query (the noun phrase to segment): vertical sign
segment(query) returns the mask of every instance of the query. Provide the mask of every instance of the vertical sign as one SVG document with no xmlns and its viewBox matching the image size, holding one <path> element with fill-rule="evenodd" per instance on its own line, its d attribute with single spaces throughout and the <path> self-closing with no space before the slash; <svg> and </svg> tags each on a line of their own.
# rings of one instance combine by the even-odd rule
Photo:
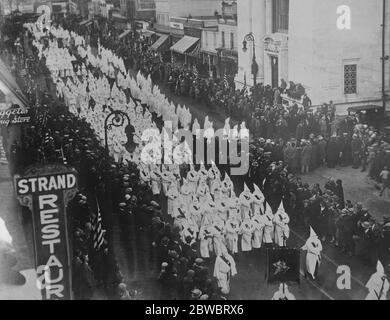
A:
<svg viewBox="0 0 390 320">
<path fill-rule="evenodd" d="M 17 196 L 22 205 L 29 207 L 33 215 L 33 229 L 34 241 L 35 261 L 37 276 L 37 285 L 41 292 L 43 300 L 67 300 L 72 299 L 72 291 L 71 258 L 67 227 L 66 205 L 74 197 L 77 191 L 77 181 L 75 169 L 70 169 L 63 165 L 49 165 L 44 167 L 34 167 L 29 169 L 21 176 L 14 176 Z"/>
</svg>

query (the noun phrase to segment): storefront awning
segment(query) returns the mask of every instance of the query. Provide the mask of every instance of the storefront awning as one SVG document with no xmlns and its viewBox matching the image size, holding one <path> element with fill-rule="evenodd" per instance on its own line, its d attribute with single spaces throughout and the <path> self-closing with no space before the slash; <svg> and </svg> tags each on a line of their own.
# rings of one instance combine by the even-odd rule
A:
<svg viewBox="0 0 390 320">
<path fill-rule="evenodd" d="M 141 33 L 139 34 L 145 37 L 150 37 L 156 34 L 154 33 L 156 32 L 144 29 L 140 29 L 136 31 L 139 33 Z"/>
<path fill-rule="evenodd" d="M 196 57 L 200 57 L 200 42 L 198 42 L 194 49 L 193 49 L 187 52 L 189 53 L 186 53 L 190 56 L 198 58 Z"/>
<path fill-rule="evenodd" d="M 80 26 L 85 25 L 92 23 L 92 21 L 90 20 L 84 20 L 79 23 Z"/>
<path fill-rule="evenodd" d="M 188 36 L 185 36 L 181 39 L 170 48 L 171 51 L 182 54 L 186 53 L 187 51 L 199 41 L 199 38 L 192 37 Z"/>
<path fill-rule="evenodd" d="M 161 50 L 164 46 L 165 42 L 166 44 L 168 39 L 169 39 L 169 35 L 161 35 L 157 41 L 152 44 L 151 49 L 155 51 Z"/>
<path fill-rule="evenodd" d="M 129 30 L 126 30 L 122 33 L 119 35 L 118 39 L 122 39 L 123 38 L 127 35 L 130 34 L 131 30 L 127 29 Z"/>
</svg>

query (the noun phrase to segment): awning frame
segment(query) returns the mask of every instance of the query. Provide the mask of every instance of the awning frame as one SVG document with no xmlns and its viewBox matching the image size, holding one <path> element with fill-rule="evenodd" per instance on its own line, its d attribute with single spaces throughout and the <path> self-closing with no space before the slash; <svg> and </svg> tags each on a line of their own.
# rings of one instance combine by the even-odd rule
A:
<svg viewBox="0 0 390 320">
<path fill-rule="evenodd" d="M 164 46 L 164 45 L 169 39 L 169 35 L 160 35 L 160 36 L 151 46 L 151 50 L 158 51 L 159 51 L 160 48 Z"/>
<path fill-rule="evenodd" d="M 180 40 L 170 47 L 170 50 L 176 53 L 183 54 L 184 54 L 194 46 L 195 46 L 200 39 L 198 38 L 193 37 L 189 36 L 184 36 L 184 37 L 180 39 Z"/>
</svg>

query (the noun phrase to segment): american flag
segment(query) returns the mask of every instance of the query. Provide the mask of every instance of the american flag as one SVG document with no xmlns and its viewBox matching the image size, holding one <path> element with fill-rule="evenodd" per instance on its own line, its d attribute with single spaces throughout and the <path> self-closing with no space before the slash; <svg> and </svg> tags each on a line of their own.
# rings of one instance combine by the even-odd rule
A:
<svg viewBox="0 0 390 320">
<path fill-rule="evenodd" d="M 102 224 L 101 213 L 99 203 L 97 199 L 96 198 L 97 208 L 97 213 L 95 217 L 92 222 L 93 232 L 93 246 L 96 251 L 100 250 L 100 249 L 104 243 L 104 234 L 105 230 L 102 229 Z"/>
<path fill-rule="evenodd" d="M 224 77 L 223 82 L 226 89 L 230 87 L 229 80 L 229 78 L 227 74 L 225 74 Z"/>
<path fill-rule="evenodd" d="M 41 112 L 38 111 L 36 114 L 36 122 L 40 127 L 44 128 L 46 126 L 48 118 L 48 111 L 46 110 L 44 110 Z"/>
<path fill-rule="evenodd" d="M 69 164 L 68 163 L 66 158 L 64 154 L 63 147 L 61 147 L 61 155 L 64 166 L 65 165 Z"/>
<path fill-rule="evenodd" d="M 195 64 L 193 67 L 193 73 L 197 79 L 199 77 L 199 73 L 197 68 Z"/>
<path fill-rule="evenodd" d="M 48 131 L 46 131 L 44 138 L 44 146 L 53 146 L 54 144 L 54 139 Z"/>
</svg>

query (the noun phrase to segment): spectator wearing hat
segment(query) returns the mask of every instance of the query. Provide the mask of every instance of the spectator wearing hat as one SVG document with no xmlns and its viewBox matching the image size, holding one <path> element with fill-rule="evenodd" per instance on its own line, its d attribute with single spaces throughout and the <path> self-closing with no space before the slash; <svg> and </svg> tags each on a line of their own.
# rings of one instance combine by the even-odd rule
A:
<svg viewBox="0 0 390 320">
<path fill-rule="evenodd" d="M 340 144 L 336 135 L 335 133 L 330 139 L 328 142 L 326 151 L 327 157 L 326 161 L 328 166 L 328 168 L 333 168 L 338 164 L 341 150 Z"/>
<path fill-rule="evenodd" d="M 312 155 L 312 147 L 309 141 L 304 140 L 302 141 L 301 158 L 301 174 L 304 174 L 309 173 L 310 164 Z"/>
<path fill-rule="evenodd" d="M 389 171 L 387 166 L 384 166 L 383 170 L 380 172 L 379 176 L 381 180 L 382 185 L 381 188 L 379 195 L 382 196 L 383 196 L 386 189 L 390 187 L 390 171 Z"/>
</svg>

